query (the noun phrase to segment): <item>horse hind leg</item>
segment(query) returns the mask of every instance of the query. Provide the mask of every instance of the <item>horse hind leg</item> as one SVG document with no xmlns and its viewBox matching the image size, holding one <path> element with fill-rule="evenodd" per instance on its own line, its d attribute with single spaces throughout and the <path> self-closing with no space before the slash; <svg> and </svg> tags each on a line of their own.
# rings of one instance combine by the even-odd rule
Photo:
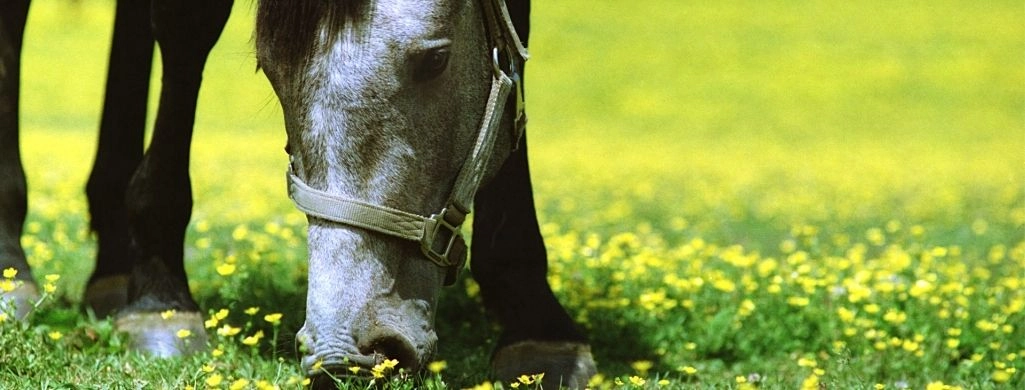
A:
<svg viewBox="0 0 1025 390">
<path fill-rule="evenodd" d="M 13 0 L 0 3 L 0 270 L 14 269 L 16 274 L 11 276 L 12 271 L 6 271 L 7 276 L 0 275 L 0 316 L 14 315 L 18 318 L 24 318 L 38 295 L 20 240 L 27 211 L 27 185 L 21 161 L 19 145 L 19 113 L 20 56 L 24 29 L 29 4 L 29 0 Z"/>
<path fill-rule="evenodd" d="M 97 237 L 96 267 L 87 285 L 83 300 L 98 317 L 106 317 L 127 305 L 128 275 L 131 269 L 132 259 L 125 196 L 129 180 L 142 159 L 148 94 L 154 45 L 150 24 L 150 1 L 117 1 L 115 21 L 108 70 L 108 75 L 96 157 L 86 188 L 91 218 L 91 228 Z"/>
<path fill-rule="evenodd" d="M 131 348 L 159 356 L 186 354 L 205 348 L 206 335 L 198 308 L 189 291 L 183 263 L 183 247 L 185 230 L 191 214 L 192 198 L 189 171 L 189 153 L 198 94 L 206 58 L 219 37 L 230 12 L 232 0 L 155 0 L 152 4 L 153 34 L 161 50 L 163 67 L 160 101 L 152 141 L 127 187 L 126 207 L 134 261 L 129 276 L 128 305 L 119 313 L 116 323 L 118 328 L 129 335 Z M 178 333 L 182 328 L 191 331 L 192 337 L 180 339 Z M 168 319 L 162 318 L 161 313 L 173 309 L 178 313 Z"/>
</svg>

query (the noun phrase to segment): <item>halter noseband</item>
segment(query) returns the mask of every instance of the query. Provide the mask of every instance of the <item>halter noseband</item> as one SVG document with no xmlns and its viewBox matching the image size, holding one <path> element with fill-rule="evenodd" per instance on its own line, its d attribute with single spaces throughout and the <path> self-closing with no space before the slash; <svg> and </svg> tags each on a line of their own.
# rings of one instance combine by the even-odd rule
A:
<svg viewBox="0 0 1025 390">
<path fill-rule="evenodd" d="M 413 213 L 330 194 L 311 187 L 294 174 L 292 161 L 286 174 L 289 195 L 298 209 L 311 216 L 420 243 L 421 249 L 427 259 L 447 270 L 445 285 L 453 284 L 459 271 L 464 267 L 467 255 L 467 247 L 461 233 L 461 226 L 472 209 L 473 201 L 491 157 L 509 94 L 515 89 L 516 98 L 513 132 L 514 147 L 518 144 L 526 123 L 521 72 L 528 55 L 514 28 L 504 0 L 481 0 L 494 70 L 491 88 L 475 144 L 463 164 L 444 208 L 428 217 Z"/>
</svg>

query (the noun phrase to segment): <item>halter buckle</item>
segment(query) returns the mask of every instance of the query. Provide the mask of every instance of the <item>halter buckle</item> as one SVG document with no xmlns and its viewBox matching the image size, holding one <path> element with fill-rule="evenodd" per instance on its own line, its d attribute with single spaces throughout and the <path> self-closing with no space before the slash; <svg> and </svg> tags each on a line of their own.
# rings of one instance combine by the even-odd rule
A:
<svg viewBox="0 0 1025 390">
<path fill-rule="evenodd" d="M 467 252 L 467 247 L 461 232 L 461 226 L 467 215 L 454 208 L 448 207 L 443 209 L 439 213 L 431 215 L 428 219 L 428 223 L 424 230 L 424 235 L 421 240 L 421 249 L 428 259 L 443 268 L 449 269 L 446 275 L 445 285 L 453 284 L 459 271 L 465 264 Z"/>
</svg>

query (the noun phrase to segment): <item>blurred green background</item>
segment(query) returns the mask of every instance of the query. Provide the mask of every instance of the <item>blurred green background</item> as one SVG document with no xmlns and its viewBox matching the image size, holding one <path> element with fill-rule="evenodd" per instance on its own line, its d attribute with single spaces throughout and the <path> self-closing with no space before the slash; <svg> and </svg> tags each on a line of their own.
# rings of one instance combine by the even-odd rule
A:
<svg viewBox="0 0 1025 390">
<path fill-rule="evenodd" d="M 1019 2 L 910 1 L 878 2 L 725 1 L 713 3 L 645 0 L 629 3 L 556 0 L 535 3 L 527 82 L 531 148 L 538 181 L 591 172 L 616 172 L 624 187 L 672 182 L 672 186 L 656 188 L 656 195 L 670 197 L 696 183 L 716 178 L 736 184 L 735 177 L 796 176 L 853 184 L 863 177 L 887 176 L 878 188 L 889 188 L 895 182 L 935 177 L 973 179 L 964 171 L 983 170 L 987 179 L 1022 182 L 1025 135 L 1025 10 Z M 83 163 L 59 168 L 84 181 L 92 153 L 101 101 L 112 8 L 111 1 L 37 0 L 33 6 L 24 56 L 23 119 L 28 169 L 55 175 L 47 149 L 32 147 L 48 137 L 74 138 L 73 147 L 62 147 L 62 154 L 72 154 Z M 253 4 L 240 0 L 207 68 L 199 109 L 193 171 L 200 199 L 204 188 L 219 181 L 206 166 L 229 164 L 256 183 L 268 183 L 265 202 L 288 207 L 279 177 L 286 160 L 280 109 L 264 77 L 256 71 L 251 37 Z M 781 184 L 809 187 L 813 182 Z M 224 154 L 220 148 L 244 151 Z"/>
</svg>

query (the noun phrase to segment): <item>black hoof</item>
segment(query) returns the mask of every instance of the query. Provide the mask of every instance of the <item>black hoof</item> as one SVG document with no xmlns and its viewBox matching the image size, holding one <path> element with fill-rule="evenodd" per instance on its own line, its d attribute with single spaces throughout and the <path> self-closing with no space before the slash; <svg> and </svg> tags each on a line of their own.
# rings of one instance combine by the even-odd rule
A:
<svg viewBox="0 0 1025 390">
<path fill-rule="evenodd" d="M 528 375 L 543 374 L 543 388 L 555 388 L 566 387 L 574 389 L 585 389 L 591 377 L 597 373 L 596 367 L 590 349 L 589 345 L 580 343 L 544 341 L 523 341 L 500 348 L 495 354 L 492 360 L 492 369 L 496 379 L 508 383 L 515 382 L 520 375 Z"/>
</svg>

